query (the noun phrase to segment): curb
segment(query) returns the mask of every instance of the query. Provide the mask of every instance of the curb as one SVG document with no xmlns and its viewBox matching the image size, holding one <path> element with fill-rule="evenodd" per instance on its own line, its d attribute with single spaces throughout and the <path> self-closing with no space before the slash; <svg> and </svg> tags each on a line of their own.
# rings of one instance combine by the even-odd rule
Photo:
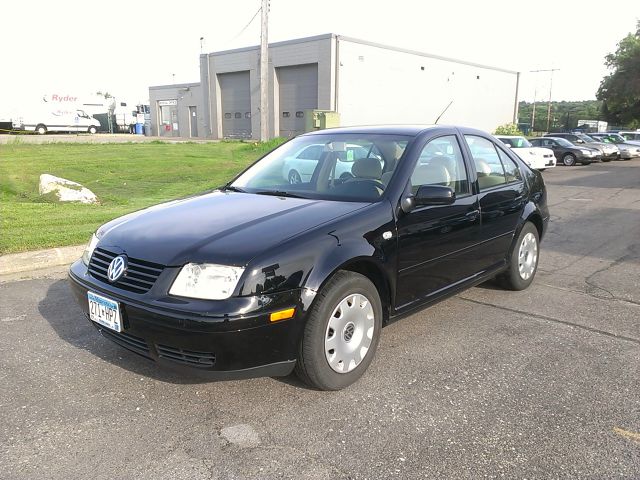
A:
<svg viewBox="0 0 640 480">
<path fill-rule="evenodd" d="M 64 265 L 68 265 L 72 263 L 82 255 L 85 245 L 72 246 L 10 254 L 0 256 L 0 276 L 33 271 Z"/>
</svg>

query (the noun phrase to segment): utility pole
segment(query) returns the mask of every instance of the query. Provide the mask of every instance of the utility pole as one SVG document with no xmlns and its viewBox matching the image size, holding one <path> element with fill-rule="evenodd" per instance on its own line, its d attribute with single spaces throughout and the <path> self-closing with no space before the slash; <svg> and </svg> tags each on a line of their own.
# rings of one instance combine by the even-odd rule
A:
<svg viewBox="0 0 640 480">
<path fill-rule="evenodd" d="M 550 78 L 549 99 L 548 103 L 547 120 L 547 128 L 546 130 L 548 134 L 550 126 L 551 110 L 552 88 L 553 82 L 553 72 L 558 70 L 560 69 L 550 69 Z"/>
<path fill-rule="evenodd" d="M 550 72 L 551 76 L 549 94 L 547 117 L 547 133 L 549 130 L 550 115 L 551 109 L 552 87 L 553 72 L 560 69 L 540 69 L 536 70 L 533 70 L 529 73 Z M 531 129 L 534 130 L 535 113 L 535 109 L 537 89 L 537 75 L 534 90 L 533 110 L 532 117 L 532 125 Z"/>
<path fill-rule="evenodd" d="M 260 61 L 260 141 L 266 141 L 269 135 L 268 128 L 268 40 L 268 20 L 269 0 L 262 0 L 261 13 L 261 38 Z"/>
</svg>

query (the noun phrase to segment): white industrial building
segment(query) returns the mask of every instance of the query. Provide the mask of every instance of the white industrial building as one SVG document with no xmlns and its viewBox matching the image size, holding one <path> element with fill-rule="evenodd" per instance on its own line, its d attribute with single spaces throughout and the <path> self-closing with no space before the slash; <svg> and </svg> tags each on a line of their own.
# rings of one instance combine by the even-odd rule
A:
<svg viewBox="0 0 640 480">
<path fill-rule="evenodd" d="M 269 44 L 269 135 L 289 137 L 303 132 L 310 110 L 338 111 L 341 125 L 417 123 L 422 124 L 458 124 L 492 131 L 499 125 L 514 121 L 517 117 L 519 72 L 512 71 L 374 43 L 333 34 L 317 36 Z M 260 90 L 259 81 L 260 47 L 245 48 L 202 54 L 200 58 L 200 83 L 150 87 L 152 134 L 217 138 L 258 138 L 260 130 Z"/>
</svg>

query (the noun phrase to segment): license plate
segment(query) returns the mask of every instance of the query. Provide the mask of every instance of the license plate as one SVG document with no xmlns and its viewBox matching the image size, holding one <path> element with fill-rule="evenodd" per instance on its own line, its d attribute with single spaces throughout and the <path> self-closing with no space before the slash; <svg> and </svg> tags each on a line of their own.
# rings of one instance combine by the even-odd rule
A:
<svg viewBox="0 0 640 480">
<path fill-rule="evenodd" d="M 117 332 L 121 332 L 122 328 L 121 317 L 118 303 L 115 301 L 92 292 L 87 292 L 89 308 L 90 319 L 108 328 Z"/>
</svg>

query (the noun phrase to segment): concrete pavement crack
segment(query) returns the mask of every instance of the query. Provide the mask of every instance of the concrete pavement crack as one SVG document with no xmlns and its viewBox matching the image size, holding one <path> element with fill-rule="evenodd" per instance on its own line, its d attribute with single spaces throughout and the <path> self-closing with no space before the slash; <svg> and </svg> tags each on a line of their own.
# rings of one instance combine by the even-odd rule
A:
<svg viewBox="0 0 640 480">
<path fill-rule="evenodd" d="M 637 257 L 632 253 L 628 253 L 616 259 L 608 265 L 593 272 L 585 278 L 584 282 L 590 288 L 603 291 L 608 294 L 610 299 L 614 299 L 624 301 L 638 305 L 640 303 L 632 300 L 622 299 L 619 298 L 609 290 L 596 284 L 593 277 L 601 273 L 605 272 L 631 259 L 635 259 Z M 632 244 L 627 248 L 632 251 L 636 248 L 638 244 Z M 591 292 L 586 293 L 596 298 L 603 298 L 593 294 Z"/>
<path fill-rule="evenodd" d="M 461 296 L 457 297 L 468 302 L 514 313 L 535 318 L 541 320 L 563 325 L 573 327 L 612 338 L 631 342 L 640 345 L 640 339 L 625 336 L 588 326 L 543 315 L 524 311 L 501 306 L 468 298 Z"/>
</svg>

